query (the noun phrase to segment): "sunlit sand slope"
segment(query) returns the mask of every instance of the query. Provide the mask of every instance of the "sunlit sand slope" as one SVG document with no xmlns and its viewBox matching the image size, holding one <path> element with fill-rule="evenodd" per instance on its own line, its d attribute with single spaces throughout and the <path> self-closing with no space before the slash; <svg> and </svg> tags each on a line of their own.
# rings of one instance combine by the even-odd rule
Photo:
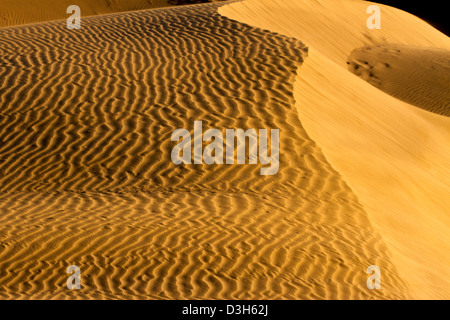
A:
<svg viewBox="0 0 450 320">
<path fill-rule="evenodd" d="M 7 298 L 275 298 L 285 299 L 364 298 L 408 298 L 408 289 L 392 263 L 388 249 L 351 190 L 326 160 L 321 151 L 304 130 L 294 102 L 294 81 L 297 67 L 307 55 L 307 49 L 301 41 L 233 21 L 218 14 L 216 4 L 144 11 L 86 18 L 82 30 L 68 30 L 63 21 L 0 29 L 0 106 L 0 297 Z M 171 161 L 171 133 L 177 128 L 193 129 L 193 120 L 202 120 L 205 128 L 255 128 L 280 129 L 280 172 L 273 176 L 260 176 L 260 165 L 174 165 Z M 373 263 L 382 267 L 384 290 L 368 290 L 366 268 Z M 70 291 L 65 287 L 67 267 L 73 263 L 81 268 L 82 290 Z"/>
<path fill-rule="evenodd" d="M 442 64 L 439 70 L 431 71 L 434 63 L 441 64 L 450 50 L 450 39 L 418 18 L 396 9 L 381 5 L 381 30 L 368 30 L 366 24 L 368 2 L 346 0 L 314 1 L 310 0 L 288 1 L 249 0 L 223 7 L 220 12 L 228 17 L 266 29 L 300 39 L 309 47 L 309 56 L 299 68 L 295 86 L 295 99 L 301 121 L 307 132 L 323 151 L 326 157 L 352 189 L 367 211 L 369 218 L 391 250 L 394 262 L 414 298 L 450 298 L 450 214 L 449 182 L 450 172 L 450 119 L 424 110 L 396 99 L 374 87 L 349 72 L 345 66 L 353 49 L 367 46 L 392 45 L 405 51 L 407 55 L 391 58 L 389 66 L 399 72 L 381 74 L 383 83 L 392 85 L 387 91 L 405 101 L 417 103 L 420 107 L 437 113 L 448 114 L 448 73 Z M 406 88 L 404 76 L 409 73 L 419 75 L 414 86 Z M 413 65 L 409 54 L 427 59 Z M 390 273 L 381 267 L 382 276 Z M 415 81 L 410 79 L 406 85 L 412 85 Z M 382 284 L 382 291 L 390 287 Z M 371 54 L 367 59 L 376 59 Z M 436 81 L 434 86 L 428 81 Z"/>
</svg>

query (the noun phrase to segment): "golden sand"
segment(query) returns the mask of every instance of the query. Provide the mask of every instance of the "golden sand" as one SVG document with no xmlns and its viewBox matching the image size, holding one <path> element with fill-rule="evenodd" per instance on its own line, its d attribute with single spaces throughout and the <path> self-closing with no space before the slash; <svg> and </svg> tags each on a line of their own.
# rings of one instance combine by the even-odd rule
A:
<svg viewBox="0 0 450 320">
<path fill-rule="evenodd" d="M 63 20 L 0 28 L 0 297 L 10 299 L 100 298 L 109 299 L 389 299 L 449 297 L 447 269 L 449 244 L 448 184 L 450 128 L 448 118 L 405 103 L 406 89 L 387 94 L 346 69 L 353 50 L 382 42 L 450 50 L 449 39 L 414 16 L 383 6 L 383 28 L 372 33 L 365 29 L 365 3 L 358 1 L 287 1 L 249 0 L 224 5 L 219 3 L 83 17 L 81 30 L 68 30 Z M 202 121 L 205 128 L 263 128 L 280 130 L 280 170 L 275 176 L 261 176 L 259 165 L 175 165 L 171 160 L 171 133 L 179 127 L 193 131 L 193 121 Z M 368 265 L 379 265 L 382 273 L 382 290 L 369 290 L 366 285 Z M 69 290 L 66 286 L 68 265 L 81 267 L 82 290 Z M 17 14 L 14 25 L 42 20 L 23 20 Z M 389 79 L 391 74 L 376 72 L 378 79 Z M 384 56 L 364 57 L 373 64 Z M 91 14 L 113 12 L 103 7 Z M 412 30 L 402 27 L 412 23 Z"/>
<path fill-rule="evenodd" d="M 146 9 L 153 8 L 166 7 L 170 5 L 168 0 L 76 0 L 78 1 L 70 0 L 2 0 L 0 3 L 0 27 L 3 27 L 62 19 L 66 19 L 71 15 L 66 13 L 67 8 L 72 5 L 76 5 L 80 7 L 82 17 L 111 13 Z"/>
<path fill-rule="evenodd" d="M 309 47 L 309 56 L 298 69 L 295 85 L 295 98 L 300 120 L 310 136 L 320 147 L 326 158 L 340 174 L 361 202 L 369 220 L 380 234 L 392 254 L 392 259 L 413 298 L 449 298 L 450 252 L 449 178 L 450 168 L 450 119 L 433 113 L 449 114 L 449 67 L 450 39 L 418 18 L 396 9 L 381 5 L 382 24 L 380 30 L 369 30 L 366 26 L 366 16 L 362 15 L 369 3 L 349 0 L 293 1 L 257 1 L 249 0 L 222 8 L 219 12 L 231 18 L 300 39 Z M 405 101 L 410 101 L 431 112 L 426 112 L 412 105 L 398 100 L 363 81 L 346 70 L 345 63 L 356 60 L 368 62 L 365 67 L 375 66 L 373 73 L 378 79 L 377 86 Z M 381 72 L 380 62 L 397 72 Z M 380 47 L 391 50 L 390 56 Z M 377 50 L 366 50 L 374 45 Z"/>
</svg>

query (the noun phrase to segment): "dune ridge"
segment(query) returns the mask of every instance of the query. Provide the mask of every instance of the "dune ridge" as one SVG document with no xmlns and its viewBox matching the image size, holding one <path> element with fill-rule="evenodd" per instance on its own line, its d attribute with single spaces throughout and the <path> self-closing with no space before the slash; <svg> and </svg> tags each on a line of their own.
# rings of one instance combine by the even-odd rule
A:
<svg viewBox="0 0 450 320">
<path fill-rule="evenodd" d="M 367 30 L 365 9 L 372 3 L 351 0 L 321 1 L 304 0 L 296 1 L 282 0 L 277 2 L 248 0 L 223 7 L 218 11 L 227 17 L 302 40 L 309 47 L 309 55 L 298 68 L 294 94 L 302 125 L 324 153 L 325 157 L 354 192 L 368 214 L 368 218 L 392 252 L 392 260 L 407 285 L 411 297 L 418 299 L 449 299 L 449 234 L 450 229 L 449 202 L 450 119 L 418 108 L 410 104 L 400 101 L 370 85 L 347 70 L 346 63 L 352 51 L 359 48 L 381 46 L 414 52 L 413 56 L 442 61 L 441 52 L 446 58 L 450 47 L 450 39 L 420 19 L 395 8 L 380 5 L 382 21 L 381 30 Z M 392 60 L 390 66 L 406 76 L 410 72 L 422 73 L 418 78 L 419 94 L 406 92 L 418 87 L 395 83 L 395 95 L 411 101 L 420 102 L 423 109 L 442 114 L 448 114 L 448 86 L 446 68 L 436 73 L 438 86 L 429 85 L 429 64 L 421 63 L 413 71 L 404 69 L 412 66 L 409 55 Z M 437 91 L 434 96 L 424 96 L 431 86 Z M 392 73 L 381 79 L 394 83 Z M 423 106 L 425 97 L 429 99 L 430 105 Z M 376 60 L 377 56 L 368 55 L 368 59 Z M 409 85 L 413 81 L 401 79 Z"/>
<path fill-rule="evenodd" d="M 365 211 L 352 191 L 326 160 L 319 147 L 311 140 L 300 122 L 294 98 L 295 71 L 309 51 L 301 41 L 240 23 L 221 16 L 216 10 L 223 4 L 207 4 L 185 7 L 140 11 L 85 18 L 82 30 L 70 31 L 65 28 L 66 20 L 0 29 L 0 106 L 0 245 L 0 297 L 11 299 L 99 298 L 104 299 L 140 298 L 243 299 L 359 299 L 404 298 L 409 296 L 407 285 L 399 275 L 381 236 L 372 226 Z M 274 176 L 260 176 L 259 166 L 175 165 L 170 161 L 170 133 L 177 128 L 193 129 L 193 120 L 202 120 L 205 128 L 280 128 L 280 172 Z M 389 271 L 383 277 L 386 291 L 366 290 L 367 265 L 376 264 Z M 70 291 L 65 288 L 66 269 L 71 263 L 81 267 L 82 290 Z"/>
</svg>

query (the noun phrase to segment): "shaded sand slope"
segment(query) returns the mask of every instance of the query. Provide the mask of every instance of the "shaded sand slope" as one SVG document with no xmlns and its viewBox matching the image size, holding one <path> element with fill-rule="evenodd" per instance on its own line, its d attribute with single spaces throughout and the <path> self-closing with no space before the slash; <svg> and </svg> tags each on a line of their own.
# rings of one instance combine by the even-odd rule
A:
<svg viewBox="0 0 450 320">
<path fill-rule="evenodd" d="M 396 99 L 375 88 L 346 70 L 347 57 L 353 49 L 368 45 L 385 44 L 408 45 L 429 48 L 417 54 L 432 59 L 431 50 L 450 50 L 450 39 L 419 19 L 399 10 L 382 6 L 382 29 L 371 31 L 365 28 L 365 9 L 369 4 L 357 1 L 286 1 L 248 1 L 224 7 L 220 12 L 228 17 L 303 40 L 310 46 L 308 59 L 299 67 L 295 88 L 295 98 L 301 121 L 308 133 L 318 144 L 331 164 L 338 170 L 362 203 L 369 216 L 392 252 L 394 263 L 407 283 L 414 298 L 450 298 L 450 273 L 450 238 L 449 194 L 450 160 L 450 119 L 420 109 Z M 399 58 L 391 67 L 401 69 L 408 63 Z M 421 68 L 419 62 L 417 72 L 428 74 L 427 65 Z M 435 104 L 442 102 L 442 95 L 433 96 Z M 437 78 L 449 74 L 436 72 Z M 381 268 L 383 276 L 389 273 Z M 440 111 L 448 112 L 448 107 Z"/>
<path fill-rule="evenodd" d="M 450 116 L 450 50 L 400 45 L 388 45 L 371 46 L 355 49 L 350 55 L 348 61 L 349 70 L 383 91 L 406 102 L 441 115 Z"/>
<path fill-rule="evenodd" d="M 388 248 L 371 225 L 358 200 L 303 129 L 294 102 L 295 70 L 307 54 L 305 46 L 297 40 L 235 22 L 217 14 L 218 3 L 194 6 L 116 14 L 85 19 L 83 30 L 69 31 L 61 21 L 0 30 L 0 106 L 0 296 L 8 298 L 270 298 L 408 298 L 408 290 L 391 262 Z M 280 128 L 280 172 L 274 176 L 260 176 L 260 165 L 174 165 L 170 159 L 172 131 L 179 127 L 193 130 L 193 120 L 202 120 L 205 128 Z M 383 267 L 385 291 L 368 290 L 366 268 L 373 263 Z M 65 287 L 67 265 L 81 266 L 83 290 L 69 291 Z"/>
<path fill-rule="evenodd" d="M 71 5 L 77 5 L 80 7 L 82 18 L 86 16 L 117 12 L 137 10 L 170 6 L 167 0 L 76 0 L 78 1 L 70 0 L 2 0 L 0 3 L 0 27 L 10 26 L 24 24 L 62 19 L 67 19 L 71 14 L 66 13 L 67 8 Z"/>
</svg>

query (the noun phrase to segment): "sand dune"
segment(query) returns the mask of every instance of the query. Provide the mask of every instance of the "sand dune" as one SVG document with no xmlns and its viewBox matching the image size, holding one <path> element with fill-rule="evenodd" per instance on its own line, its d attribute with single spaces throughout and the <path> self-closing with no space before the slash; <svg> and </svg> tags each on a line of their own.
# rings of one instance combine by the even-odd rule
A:
<svg viewBox="0 0 450 320">
<path fill-rule="evenodd" d="M 371 46 L 355 49 L 350 55 L 348 61 L 349 70 L 383 91 L 399 99 L 432 112 L 450 117 L 450 50 L 400 45 L 388 45 Z"/>
<path fill-rule="evenodd" d="M 0 167 L 1 207 L 0 295 L 5 298 L 276 298 L 282 299 L 369 298 L 405 298 L 409 293 L 390 259 L 390 254 L 379 233 L 374 230 L 365 211 L 341 177 L 329 164 L 318 147 L 303 130 L 294 101 L 294 84 L 296 67 L 307 55 L 307 49 L 300 41 L 233 21 L 217 13 L 218 4 L 116 14 L 83 19 L 83 29 L 75 32 L 65 29 L 65 20 L 0 30 L 1 74 L 1 162 Z M 260 176 L 259 166 L 175 165 L 170 161 L 170 134 L 176 128 L 193 129 L 193 120 L 202 120 L 208 128 L 280 128 L 280 172 L 274 176 Z M 375 263 L 390 271 L 382 278 L 390 289 L 379 291 L 366 289 L 366 267 Z M 65 287 L 66 267 L 73 263 L 81 267 L 83 290 L 70 291 Z"/>
<path fill-rule="evenodd" d="M 100 15 L 101 14 L 128 11 L 139 10 L 152 8 L 167 7 L 171 4 L 166 0 L 79 0 L 75 1 L 71 0 L 2 0 L 0 3 L 0 27 L 10 26 L 63 19 L 67 19 L 70 15 L 65 12 L 70 5 L 76 5 L 80 7 L 82 16 Z"/>
<path fill-rule="evenodd" d="M 275 5 L 269 1 L 248 1 L 225 6 L 219 12 L 231 18 L 300 39 L 309 47 L 309 56 L 297 71 L 298 75 L 295 84 L 295 98 L 301 121 L 307 132 L 320 147 L 333 167 L 339 172 L 361 202 L 376 230 L 380 232 L 392 254 L 394 263 L 406 283 L 412 298 L 449 298 L 450 224 L 449 207 L 450 119 L 430 113 L 398 100 L 375 88 L 346 71 L 345 63 L 353 50 L 350 60 L 355 65 L 367 60 L 369 66 L 375 66 L 373 74 L 380 77 L 378 84 L 366 77 L 369 81 L 392 95 L 431 111 L 448 115 L 449 110 L 448 63 L 450 39 L 417 18 L 399 10 L 381 5 L 382 25 L 380 30 L 367 30 L 365 10 L 369 3 L 349 0 L 325 1 L 280 1 Z M 404 54 L 389 57 L 381 52 L 371 53 L 364 46 L 401 49 Z M 381 72 L 377 63 L 386 61 L 395 72 Z"/>
<path fill-rule="evenodd" d="M 447 278 L 438 283 L 438 275 L 446 275 L 448 240 L 447 192 L 449 127 L 447 118 L 415 107 L 390 96 L 347 70 L 351 50 L 384 43 L 450 50 L 449 39 L 418 19 L 394 9 L 387 9 L 386 29 L 374 36 L 351 22 L 343 25 L 342 19 L 363 9 L 362 23 L 365 27 L 365 5 L 358 1 L 249 1 L 226 4 L 218 3 L 84 17 L 82 30 L 68 30 L 64 20 L 1 28 L 0 33 L 0 298 L 11 299 L 398 299 L 425 297 L 448 297 Z M 205 128 L 278 128 L 280 132 L 280 171 L 274 176 L 260 176 L 260 165 L 175 165 L 171 160 L 171 133 L 179 127 L 193 131 L 193 122 L 202 120 Z M 382 290 L 368 290 L 366 268 L 375 264 L 382 268 Z M 67 267 L 74 264 L 81 268 L 82 290 L 67 290 Z M 414 23 L 414 30 L 401 29 L 402 23 Z M 92 14 L 112 12 L 102 6 Z M 400 57 L 393 67 L 405 68 Z M 18 17 L 8 20 L 18 24 L 24 23 Z M 391 75 L 377 73 L 377 77 L 391 79 Z M 405 102 L 406 88 L 398 93 Z M 414 100 L 423 103 L 423 94 Z"/>
</svg>

